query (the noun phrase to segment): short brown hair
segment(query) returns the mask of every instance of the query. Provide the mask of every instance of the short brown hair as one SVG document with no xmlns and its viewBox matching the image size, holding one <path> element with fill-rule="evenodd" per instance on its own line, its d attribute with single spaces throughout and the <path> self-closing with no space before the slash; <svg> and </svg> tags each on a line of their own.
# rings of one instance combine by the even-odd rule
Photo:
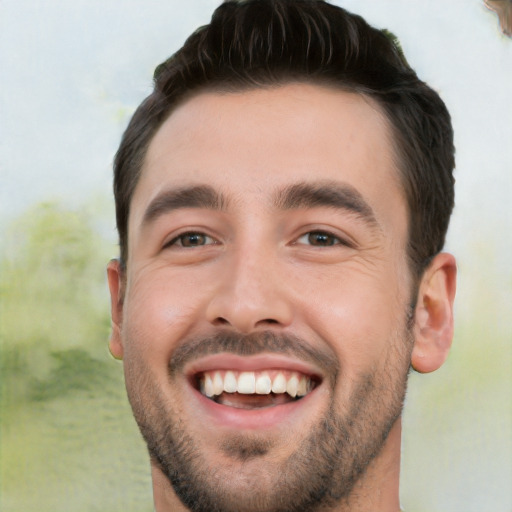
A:
<svg viewBox="0 0 512 512">
<path fill-rule="evenodd" d="M 420 80 L 406 61 L 395 37 L 388 31 L 375 29 L 360 17 L 321 0 L 247 0 L 226 2 L 216 9 L 209 24 L 200 28 L 188 38 L 183 47 L 155 69 L 154 89 L 135 112 L 123 136 L 114 164 L 114 190 L 122 265 L 127 263 L 128 222 L 131 199 L 140 176 L 148 147 L 155 133 L 178 104 L 197 92 L 210 89 L 236 91 L 296 81 L 323 84 L 366 95 L 376 101 L 386 115 L 392 130 L 402 185 L 405 191 L 409 213 L 409 236 L 408 255 L 413 276 L 419 277 L 430 261 L 443 247 L 454 202 L 454 157 L 453 132 L 447 108 L 437 93 Z"/>
</svg>

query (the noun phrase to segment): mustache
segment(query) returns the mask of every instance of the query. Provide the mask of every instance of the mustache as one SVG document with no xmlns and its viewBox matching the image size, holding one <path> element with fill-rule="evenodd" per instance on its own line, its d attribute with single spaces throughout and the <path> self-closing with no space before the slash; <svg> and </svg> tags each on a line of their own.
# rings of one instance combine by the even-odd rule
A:
<svg viewBox="0 0 512 512">
<path fill-rule="evenodd" d="M 225 352 L 239 356 L 251 356 L 266 353 L 270 353 L 291 356 L 319 367 L 325 374 L 336 378 L 339 371 L 339 362 L 334 352 L 328 347 L 321 349 L 313 347 L 303 339 L 294 335 L 267 331 L 256 332 L 245 335 L 231 331 L 222 331 L 207 337 L 197 337 L 181 343 L 172 354 L 169 364 L 169 368 L 171 375 L 183 370 L 187 363 L 198 358 L 219 353 Z"/>
</svg>

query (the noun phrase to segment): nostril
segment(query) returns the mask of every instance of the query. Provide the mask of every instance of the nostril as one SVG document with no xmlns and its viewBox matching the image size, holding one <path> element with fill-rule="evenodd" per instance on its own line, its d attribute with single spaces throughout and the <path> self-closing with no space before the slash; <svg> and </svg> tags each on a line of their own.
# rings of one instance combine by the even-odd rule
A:
<svg viewBox="0 0 512 512">
<path fill-rule="evenodd" d="M 275 319 L 270 318 L 268 319 L 263 319 L 258 321 L 250 326 L 245 326 L 247 329 L 258 328 L 269 326 L 279 325 L 279 321 Z M 221 327 L 236 327 L 236 324 L 234 324 L 225 318 L 219 316 L 214 319 L 212 323 L 214 326 Z M 240 325 L 238 326 L 241 330 L 244 327 Z"/>
<path fill-rule="evenodd" d="M 214 319 L 213 324 L 216 325 L 221 325 L 225 326 L 226 325 L 230 325 L 229 321 L 224 318 L 220 317 L 218 317 Z"/>
<path fill-rule="evenodd" d="M 237 331 L 248 333 L 255 329 L 262 329 L 266 328 L 275 329 L 281 327 L 289 326 L 293 317 L 292 303 L 285 298 L 268 293 L 269 299 L 260 291 L 251 289 L 247 290 L 241 288 L 242 285 L 234 284 L 229 288 L 219 290 L 211 297 L 206 309 L 206 319 L 210 324 L 219 328 L 231 328 Z"/>
</svg>

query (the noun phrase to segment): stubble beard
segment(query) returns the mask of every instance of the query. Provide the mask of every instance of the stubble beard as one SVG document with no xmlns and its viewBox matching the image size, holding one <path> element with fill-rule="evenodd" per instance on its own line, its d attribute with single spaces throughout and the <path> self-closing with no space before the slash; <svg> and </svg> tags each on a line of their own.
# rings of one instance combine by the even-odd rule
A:
<svg viewBox="0 0 512 512">
<path fill-rule="evenodd" d="M 355 485 L 381 450 L 391 429 L 401 414 L 405 397 L 412 341 L 410 329 L 391 340 L 386 360 L 376 371 L 359 376 L 341 412 L 335 390 L 336 376 L 329 384 L 331 388 L 329 408 L 286 460 L 276 463 L 271 453 L 277 449 L 270 440 L 260 436 L 249 437 L 242 434 L 226 440 L 220 448 L 224 455 L 232 459 L 236 468 L 209 465 L 201 451 L 198 440 L 191 436 L 189 427 L 155 383 L 147 369 L 140 367 L 130 373 L 135 377 L 131 383 L 127 380 L 128 393 L 136 421 L 147 444 L 151 459 L 168 479 L 181 502 L 192 512 L 287 512 L 322 511 L 345 505 L 349 511 L 351 495 Z M 254 347 L 254 337 L 248 342 L 241 336 L 231 337 L 228 344 L 240 354 L 244 353 L 244 347 Z M 275 345 L 289 347 L 295 342 L 286 337 L 271 335 Z"/>
</svg>

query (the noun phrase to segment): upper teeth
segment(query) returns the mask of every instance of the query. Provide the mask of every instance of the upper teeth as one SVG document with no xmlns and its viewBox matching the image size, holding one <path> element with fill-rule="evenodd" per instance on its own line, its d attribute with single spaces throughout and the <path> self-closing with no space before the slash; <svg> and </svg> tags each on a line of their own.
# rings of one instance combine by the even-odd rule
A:
<svg viewBox="0 0 512 512">
<path fill-rule="evenodd" d="M 209 398 L 224 393 L 231 393 L 268 395 L 272 392 L 276 394 L 287 393 L 292 397 L 300 396 L 304 396 L 312 389 L 313 385 L 310 378 L 297 372 L 283 371 L 239 372 L 238 371 L 216 371 L 203 373 L 200 379 L 200 391 Z"/>
</svg>

